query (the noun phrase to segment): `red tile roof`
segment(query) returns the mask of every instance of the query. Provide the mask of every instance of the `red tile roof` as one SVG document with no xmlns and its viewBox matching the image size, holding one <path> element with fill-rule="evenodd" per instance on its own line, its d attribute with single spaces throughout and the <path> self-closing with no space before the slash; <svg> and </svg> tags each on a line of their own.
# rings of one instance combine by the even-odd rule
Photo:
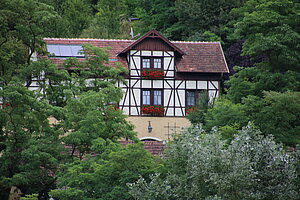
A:
<svg viewBox="0 0 300 200">
<path fill-rule="evenodd" d="M 225 59 L 221 46 L 219 42 L 191 42 L 169 41 L 184 53 L 182 57 L 178 61 L 176 65 L 177 72 L 190 72 L 213 73 L 229 73 L 229 71 Z M 136 42 L 136 40 L 118 40 L 96 39 L 84 39 L 50 38 L 44 38 L 44 41 L 48 44 L 83 44 L 88 43 L 98 47 L 111 47 L 111 50 L 109 50 L 109 59 L 112 59 L 111 63 L 120 62 L 122 63 L 124 67 L 128 67 L 125 56 L 119 56 L 117 55 L 126 49 Z M 53 58 L 55 64 L 61 64 L 63 61 L 57 58 Z"/>
<path fill-rule="evenodd" d="M 163 141 L 142 141 L 144 144 L 144 149 L 150 152 L 151 154 L 156 155 L 162 155 L 164 151 L 165 147 L 165 145 Z M 71 155 L 72 153 L 72 146 L 64 145 L 66 152 Z M 123 146 L 125 146 L 129 144 L 134 144 L 134 142 L 130 141 L 119 141 L 119 143 Z M 73 156 L 78 157 L 78 158 L 81 156 L 79 151 L 77 149 L 73 152 Z M 97 155 L 95 152 L 89 152 L 93 157 Z"/>
<path fill-rule="evenodd" d="M 219 42 L 172 42 L 185 53 L 180 61 L 176 64 L 178 72 L 194 72 L 215 73 L 229 73 L 229 71 L 223 52 L 222 48 Z"/>
<path fill-rule="evenodd" d="M 144 149 L 149 151 L 151 154 L 155 155 L 159 155 L 163 154 L 165 147 L 165 145 L 163 141 L 142 141 L 144 144 Z M 124 147 L 125 146 L 128 144 L 132 144 L 135 142 L 129 141 L 120 141 L 120 145 L 121 143 Z"/>
</svg>

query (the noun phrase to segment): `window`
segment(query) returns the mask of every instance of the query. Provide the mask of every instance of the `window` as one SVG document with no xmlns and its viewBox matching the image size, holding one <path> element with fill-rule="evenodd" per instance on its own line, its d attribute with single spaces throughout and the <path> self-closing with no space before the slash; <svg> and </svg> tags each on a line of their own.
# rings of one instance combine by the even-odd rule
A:
<svg viewBox="0 0 300 200">
<path fill-rule="evenodd" d="M 163 96 L 162 94 L 162 90 L 155 90 L 145 89 L 147 90 L 142 90 L 142 104 L 145 105 L 162 105 Z"/>
<path fill-rule="evenodd" d="M 146 69 L 150 68 L 150 64 L 151 60 L 150 58 L 142 58 L 142 67 Z"/>
<path fill-rule="evenodd" d="M 160 58 L 154 58 L 153 61 L 153 68 L 158 69 L 162 68 L 162 59 Z"/>
<path fill-rule="evenodd" d="M 162 105 L 162 91 L 160 90 L 153 90 L 153 105 Z"/>
<path fill-rule="evenodd" d="M 142 68 L 145 69 L 162 69 L 163 67 L 163 58 L 157 57 L 142 57 Z"/>
<path fill-rule="evenodd" d="M 141 114 L 148 116 L 164 116 L 165 111 L 163 105 L 163 90 L 151 89 L 144 89 L 146 90 L 142 90 L 142 97 Z"/>
<path fill-rule="evenodd" d="M 189 106 L 194 106 L 196 101 L 196 92 L 194 91 L 187 91 L 186 94 L 186 101 L 187 99 L 186 105 Z"/>
<path fill-rule="evenodd" d="M 207 105 L 208 103 L 208 95 L 207 91 L 203 90 L 187 90 L 186 93 L 186 106 L 197 106 L 195 105 L 199 102 L 197 101 L 202 101 L 198 103 L 201 103 L 203 105 Z"/>
<path fill-rule="evenodd" d="M 152 91 L 148 90 L 144 90 L 142 94 L 142 96 L 143 102 L 142 100 L 144 106 L 145 105 L 150 105 L 151 103 L 150 104 L 151 100 L 150 93 Z"/>
</svg>

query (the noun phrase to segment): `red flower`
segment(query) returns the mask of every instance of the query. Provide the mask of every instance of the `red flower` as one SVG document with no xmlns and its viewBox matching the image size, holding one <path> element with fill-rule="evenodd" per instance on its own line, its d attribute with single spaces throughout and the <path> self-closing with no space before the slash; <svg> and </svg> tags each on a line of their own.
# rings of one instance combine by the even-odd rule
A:
<svg viewBox="0 0 300 200">
<path fill-rule="evenodd" d="M 143 106 L 142 109 L 142 113 L 144 114 L 148 114 L 157 116 L 161 116 L 164 115 L 164 107 L 162 106 Z"/>
<path fill-rule="evenodd" d="M 164 75 L 164 71 L 155 69 L 145 69 L 147 70 L 142 70 L 141 72 L 141 76 L 145 78 L 146 79 L 161 79 L 163 78 L 165 74 Z"/>
<path fill-rule="evenodd" d="M 1 107 L 4 108 L 12 108 L 13 107 L 11 103 L 3 103 L 5 104 L 0 104 Z"/>
<path fill-rule="evenodd" d="M 196 107 L 188 106 L 190 107 L 186 107 L 186 111 L 185 109 L 187 116 L 190 112 L 194 112 L 196 109 Z"/>
</svg>

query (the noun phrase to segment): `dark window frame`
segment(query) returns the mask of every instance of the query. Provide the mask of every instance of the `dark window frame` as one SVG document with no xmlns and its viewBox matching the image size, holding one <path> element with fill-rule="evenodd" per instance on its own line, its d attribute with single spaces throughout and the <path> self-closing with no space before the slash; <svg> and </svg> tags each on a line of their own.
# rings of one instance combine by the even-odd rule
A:
<svg viewBox="0 0 300 200">
<path fill-rule="evenodd" d="M 186 106 L 195 106 L 197 101 L 197 97 L 196 99 L 197 96 L 197 92 L 194 90 L 195 91 L 189 90 L 187 90 L 186 93 Z M 190 96 L 187 94 L 192 93 L 194 96 L 193 100 L 194 104 L 189 104 L 191 101 Z"/>
<path fill-rule="evenodd" d="M 199 90 L 195 89 L 187 89 L 185 93 L 185 106 L 188 107 L 193 107 L 197 105 L 199 96 L 202 93 L 206 93 L 206 95 L 208 95 L 208 91 L 206 90 L 201 89 L 203 90 L 201 90 L 197 89 Z M 194 97 L 194 103 L 196 104 L 192 105 L 189 105 L 188 102 L 188 92 L 193 92 L 195 94 Z"/>
<path fill-rule="evenodd" d="M 163 61 L 164 61 L 163 57 L 156 57 L 146 56 L 142 56 L 141 59 L 141 69 L 152 69 L 163 70 L 164 64 L 163 66 Z M 154 59 L 159 59 L 161 60 L 161 64 L 160 68 L 154 68 Z M 145 59 L 150 59 L 150 68 L 145 68 L 143 65 L 143 60 Z"/>
<path fill-rule="evenodd" d="M 163 89 L 142 89 L 141 92 L 141 105 L 144 106 L 148 105 L 151 106 L 163 106 L 164 104 L 163 99 L 164 101 L 164 94 Z M 154 104 L 154 91 L 161 91 L 161 104 Z M 145 91 L 150 91 L 150 104 L 146 104 L 142 103 L 144 102 L 144 97 L 143 92 Z"/>
</svg>

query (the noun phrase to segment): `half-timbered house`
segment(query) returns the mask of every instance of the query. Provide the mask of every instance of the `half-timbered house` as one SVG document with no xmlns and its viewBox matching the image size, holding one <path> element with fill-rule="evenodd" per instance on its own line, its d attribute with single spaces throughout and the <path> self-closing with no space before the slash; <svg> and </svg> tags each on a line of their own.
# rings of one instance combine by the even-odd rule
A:
<svg viewBox="0 0 300 200">
<path fill-rule="evenodd" d="M 154 29 L 137 40 L 117 40 L 95 39 L 64 39 L 46 38 L 44 39 L 47 44 L 47 50 L 56 56 L 52 58 L 56 64 L 60 64 L 65 57 L 75 57 L 82 58 L 78 51 L 82 49 L 82 44 L 88 43 L 98 47 L 111 47 L 109 61 L 112 63 L 119 62 L 129 70 L 129 76 L 126 80 L 126 84 L 118 84 L 124 90 L 124 96 L 119 105 L 131 122 L 135 125 L 138 136 L 141 140 L 155 140 L 159 141 L 169 139 L 172 132 L 177 131 L 182 127 L 190 125 L 186 117 L 188 110 L 196 104 L 199 94 L 208 94 L 210 101 L 219 96 L 220 90 L 220 85 L 224 75 L 229 73 L 220 42 L 198 42 L 170 41 Z"/>
</svg>

